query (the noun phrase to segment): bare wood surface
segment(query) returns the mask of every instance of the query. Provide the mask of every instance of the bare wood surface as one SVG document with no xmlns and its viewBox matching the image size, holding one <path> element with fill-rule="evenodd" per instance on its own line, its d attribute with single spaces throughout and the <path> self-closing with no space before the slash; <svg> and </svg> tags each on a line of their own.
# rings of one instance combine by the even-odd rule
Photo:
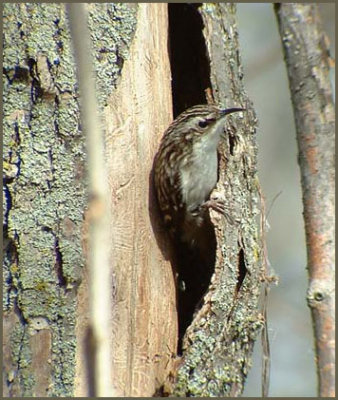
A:
<svg viewBox="0 0 338 400">
<path fill-rule="evenodd" d="M 334 133 L 335 119 L 331 85 L 329 76 L 330 62 L 327 37 L 323 31 L 317 5 L 293 4 L 281 4 L 276 5 L 276 10 L 288 73 L 296 125 L 303 196 L 305 229 L 306 233 L 309 281 L 307 300 L 312 312 L 316 349 L 317 371 L 319 381 L 318 395 L 322 397 L 335 397 L 335 314 L 334 259 L 335 255 L 334 244 Z"/>
<path fill-rule="evenodd" d="M 164 257 L 157 242 L 157 226 L 151 180 L 151 172 L 153 160 L 160 138 L 172 119 L 170 69 L 167 51 L 167 4 L 140 4 L 138 8 L 137 21 L 137 28 L 128 59 L 124 64 L 121 77 L 104 111 L 106 128 L 106 144 L 112 204 L 112 232 L 114 239 L 112 250 L 113 267 L 112 271 L 116 284 L 114 296 L 115 302 L 112 312 L 113 324 L 112 344 L 113 348 L 114 381 L 123 396 L 152 396 L 156 388 L 162 385 L 171 368 L 177 345 L 177 320 L 175 304 L 175 292 L 173 272 L 170 264 Z"/>
</svg>

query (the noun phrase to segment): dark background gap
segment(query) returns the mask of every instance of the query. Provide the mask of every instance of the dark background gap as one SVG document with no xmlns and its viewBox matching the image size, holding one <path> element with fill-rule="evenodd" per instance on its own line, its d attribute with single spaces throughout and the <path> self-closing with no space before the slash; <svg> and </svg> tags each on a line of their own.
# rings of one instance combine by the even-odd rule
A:
<svg viewBox="0 0 338 400">
<path fill-rule="evenodd" d="M 175 119 L 181 112 L 194 105 L 207 103 L 205 90 L 211 87 L 210 78 L 210 70 L 206 47 L 202 31 L 204 27 L 202 18 L 198 11 L 200 3 L 192 4 L 185 4 L 169 3 L 169 50 L 172 78 L 173 111 Z M 203 297 L 208 288 L 214 270 L 216 247 L 216 240 L 212 224 L 208 219 L 203 229 L 203 234 L 198 240 L 197 246 L 189 248 L 178 240 L 173 242 L 174 254 L 172 260 L 173 271 L 178 274 L 177 283 L 178 320 L 179 326 L 179 334 L 178 353 L 182 354 L 182 340 L 187 328 L 191 323 L 195 313 L 203 305 Z"/>
<path fill-rule="evenodd" d="M 172 78 L 173 107 L 174 119 L 182 112 L 193 105 L 207 103 L 205 93 L 205 89 L 211 87 L 210 78 L 210 69 L 207 51 L 202 31 L 204 27 L 201 15 L 199 14 L 198 9 L 201 3 L 188 4 L 184 3 L 169 3 L 169 49 Z"/>
</svg>

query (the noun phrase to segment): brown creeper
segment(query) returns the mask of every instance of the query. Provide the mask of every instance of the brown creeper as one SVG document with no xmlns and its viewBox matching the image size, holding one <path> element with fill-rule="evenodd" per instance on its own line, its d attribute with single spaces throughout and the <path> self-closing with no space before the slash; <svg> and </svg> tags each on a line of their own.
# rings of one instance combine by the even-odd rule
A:
<svg viewBox="0 0 338 400">
<path fill-rule="evenodd" d="M 209 200 L 210 194 L 217 182 L 218 176 L 218 161 L 217 148 L 224 130 L 225 118 L 228 114 L 246 110 L 242 108 L 221 109 L 213 105 L 198 105 L 190 108 L 178 116 L 164 133 L 154 164 L 154 180 L 158 202 L 165 223 L 168 227 L 172 235 L 179 237 L 181 241 L 193 245 L 199 229 L 203 226 L 206 214 L 206 209 L 211 207 L 224 213 L 224 204 L 216 200 Z"/>
</svg>

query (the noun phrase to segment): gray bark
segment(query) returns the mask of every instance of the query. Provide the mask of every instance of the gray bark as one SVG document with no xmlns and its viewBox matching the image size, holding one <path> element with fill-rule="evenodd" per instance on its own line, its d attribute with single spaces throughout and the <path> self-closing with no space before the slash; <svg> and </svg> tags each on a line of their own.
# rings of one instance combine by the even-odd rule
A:
<svg viewBox="0 0 338 400">
<path fill-rule="evenodd" d="M 335 269 L 334 220 L 335 211 L 334 202 L 335 153 L 334 148 L 335 116 L 331 84 L 329 75 L 330 69 L 329 42 L 321 23 L 318 6 L 313 4 L 277 4 L 276 10 L 287 68 L 296 125 L 304 209 L 304 217 L 307 247 L 309 282 L 307 298 L 312 314 L 315 340 L 318 381 L 318 395 L 322 397 L 335 397 L 335 288 L 334 283 Z"/>
<path fill-rule="evenodd" d="M 229 222 L 213 213 L 212 218 L 215 227 L 217 239 L 216 261 L 215 270 L 202 307 L 195 317 L 185 336 L 185 351 L 178 371 L 174 394 L 180 396 L 238 396 L 242 393 L 246 377 L 250 368 L 253 345 L 264 323 L 259 304 L 262 281 L 266 278 L 263 263 L 262 245 L 256 219 L 259 214 L 259 187 L 257 172 L 256 116 L 243 86 L 242 79 L 243 75 L 239 52 L 238 37 L 234 5 L 205 3 L 199 8 L 204 24 L 204 34 L 210 61 L 212 90 L 215 101 L 225 107 L 244 106 L 247 110 L 242 121 L 238 117 L 228 118 L 227 138 L 222 144 L 221 151 L 219 184 L 216 189 L 226 201 L 227 210 L 234 223 Z"/>
</svg>

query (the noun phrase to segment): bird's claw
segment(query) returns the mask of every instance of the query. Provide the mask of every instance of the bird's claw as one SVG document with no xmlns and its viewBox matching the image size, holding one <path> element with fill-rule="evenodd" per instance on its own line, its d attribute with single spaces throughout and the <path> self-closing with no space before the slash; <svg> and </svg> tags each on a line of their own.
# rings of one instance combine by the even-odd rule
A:
<svg viewBox="0 0 338 400">
<path fill-rule="evenodd" d="M 226 206 L 224 200 L 216 198 L 206 201 L 202 206 L 202 207 L 206 209 L 210 208 L 216 211 L 225 216 L 225 217 L 229 223 L 234 224 L 234 221 L 232 217 L 226 211 Z"/>
</svg>

